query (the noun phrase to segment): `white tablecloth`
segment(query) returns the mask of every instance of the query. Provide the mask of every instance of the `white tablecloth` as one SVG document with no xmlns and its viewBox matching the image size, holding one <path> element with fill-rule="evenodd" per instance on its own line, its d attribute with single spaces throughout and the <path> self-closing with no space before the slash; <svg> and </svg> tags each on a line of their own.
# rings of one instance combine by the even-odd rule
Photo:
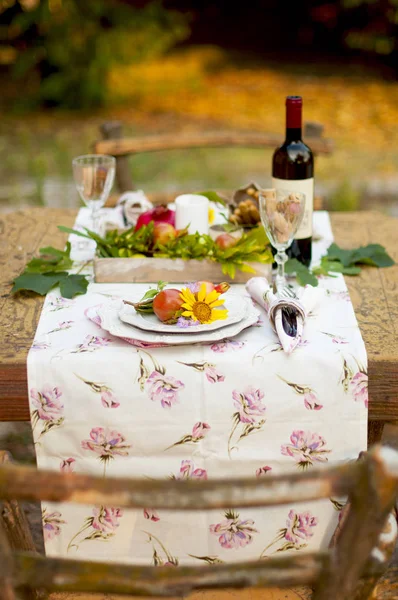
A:
<svg viewBox="0 0 398 600">
<path fill-rule="evenodd" d="M 137 476 L 150 479 L 185 478 L 267 477 L 271 474 L 308 469 L 354 459 L 366 446 L 367 418 L 367 396 L 366 353 L 344 280 L 341 276 L 319 280 L 326 293 L 319 307 L 307 318 L 303 343 L 289 357 L 283 353 L 264 313 L 259 323 L 232 339 L 205 346 L 189 346 L 149 349 L 136 348 L 102 330 L 85 316 L 86 309 L 107 302 L 110 294 L 123 297 L 131 291 L 146 291 L 148 284 L 90 284 L 88 293 L 73 300 L 61 299 L 57 290 L 47 296 L 34 342 L 28 357 L 28 371 L 30 406 L 39 468 L 116 476 Z M 154 510 L 130 511 L 109 507 L 43 504 L 43 522 L 47 555 L 149 564 L 193 564 L 248 560 L 283 551 L 312 550 L 327 545 L 338 519 L 333 499 L 315 503 L 295 504 L 265 510 L 255 509 L 181 513 Z M 317 232 L 323 236 L 314 249 L 318 258 L 332 240 L 327 213 L 315 215 Z M 245 295 L 244 285 L 233 288 Z"/>
</svg>

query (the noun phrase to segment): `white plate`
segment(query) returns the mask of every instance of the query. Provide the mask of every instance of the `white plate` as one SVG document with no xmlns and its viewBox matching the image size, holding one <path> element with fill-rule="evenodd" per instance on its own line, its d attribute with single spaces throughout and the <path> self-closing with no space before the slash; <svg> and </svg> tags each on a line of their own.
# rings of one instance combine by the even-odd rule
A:
<svg viewBox="0 0 398 600">
<path fill-rule="evenodd" d="M 160 345 L 178 345 L 215 342 L 224 339 L 230 338 L 236 335 L 246 328 L 256 323 L 260 314 L 258 310 L 253 306 L 251 299 L 241 296 L 241 302 L 246 308 L 245 316 L 240 321 L 217 330 L 210 331 L 206 331 L 202 333 L 180 333 L 166 334 L 147 331 L 137 328 L 122 322 L 119 318 L 119 313 L 122 307 L 122 300 L 112 300 L 105 304 L 97 308 L 97 314 L 101 321 L 101 327 L 113 335 L 122 338 L 132 344 L 137 343 Z"/>
<path fill-rule="evenodd" d="M 228 310 L 228 317 L 224 320 L 218 320 L 208 324 L 203 324 L 191 325 L 186 328 L 182 328 L 175 324 L 169 325 L 161 322 L 156 315 L 136 312 L 132 306 L 124 304 L 119 313 L 119 318 L 124 322 L 144 330 L 165 333 L 185 333 L 190 334 L 216 330 L 238 322 L 242 320 L 246 313 L 246 307 L 242 302 L 242 296 L 228 292 L 225 298 L 224 307 L 220 307 Z"/>
</svg>

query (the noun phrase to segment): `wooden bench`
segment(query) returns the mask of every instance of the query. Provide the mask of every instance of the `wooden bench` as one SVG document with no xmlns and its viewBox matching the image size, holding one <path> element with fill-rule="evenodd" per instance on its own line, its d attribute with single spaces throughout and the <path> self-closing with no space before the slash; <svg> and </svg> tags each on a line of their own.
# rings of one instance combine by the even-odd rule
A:
<svg viewBox="0 0 398 600">
<path fill-rule="evenodd" d="M 94 145 L 94 152 L 98 154 L 106 154 L 113 155 L 116 159 L 116 184 L 120 192 L 134 190 L 134 185 L 131 170 L 128 161 L 128 155 L 167 150 L 201 148 L 230 147 L 275 148 L 283 142 L 282 136 L 268 133 L 233 131 L 213 131 L 188 134 L 166 134 L 141 137 L 123 137 L 122 124 L 117 121 L 104 123 L 100 129 L 103 139 L 98 141 Z M 331 154 L 333 146 L 332 141 L 323 137 L 323 126 L 317 123 L 306 123 L 304 127 L 304 138 L 315 154 Z"/>
<path fill-rule="evenodd" d="M 112 485 L 105 479 L 89 475 L 39 471 L 33 468 L 4 463 L 0 467 L 0 497 L 9 502 L 16 499 L 89 504 L 137 509 L 151 506 L 157 509 L 185 511 L 279 506 L 334 497 L 349 496 L 346 511 L 332 549 L 316 552 L 297 552 L 293 555 L 246 562 L 200 566 L 135 566 L 44 557 L 35 553 L 12 549 L 0 520 L 0 587 L 2 600 L 17 600 L 17 596 L 31 599 L 37 590 L 102 592 L 126 595 L 182 597 L 196 590 L 276 586 L 284 588 L 294 585 L 308 585 L 314 588 L 313 600 L 364 600 L 370 597 L 378 578 L 385 569 L 396 540 L 396 520 L 391 514 L 398 490 L 398 453 L 389 448 L 375 447 L 358 461 L 339 466 L 299 473 L 247 479 L 202 481 L 112 479 Z"/>
</svg>

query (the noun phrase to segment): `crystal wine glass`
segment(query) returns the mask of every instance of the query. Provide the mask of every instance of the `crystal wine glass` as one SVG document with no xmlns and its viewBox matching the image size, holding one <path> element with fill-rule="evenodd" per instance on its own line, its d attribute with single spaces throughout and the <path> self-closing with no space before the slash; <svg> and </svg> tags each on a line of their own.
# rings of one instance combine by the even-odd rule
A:
<svg viewBox="0 0 398 600">
<path fill-rule="evenodd" d="M 79 156 L 72 161 L 74 179 L 77 190 L 81 198 L 87 207 L 91 209 L 92 225 L 92 229 L 95 233 L 99 233 L 99 224 L 98 222 L 99 210 L 105 203 L 108 197 L 114 181 L 116 162 L 114 156 L 95 154 Z"/>
<path fill-rule="evenodd" d="M 277 289 L 279 289 L 286 285 L 285 268 L 285 262 L 289 259 L 285 251 L 291 244 L 304 216 L 305 200 L 305 194 L 293 191 L 278 189 L 271 189 L 267 190 L 260 190 L 259 195 L 259 204 L 261 220 L 270 241 L 277 251 L 275 258 L 277 265 L 277 272 L 275 281 Z"/>
</svg>

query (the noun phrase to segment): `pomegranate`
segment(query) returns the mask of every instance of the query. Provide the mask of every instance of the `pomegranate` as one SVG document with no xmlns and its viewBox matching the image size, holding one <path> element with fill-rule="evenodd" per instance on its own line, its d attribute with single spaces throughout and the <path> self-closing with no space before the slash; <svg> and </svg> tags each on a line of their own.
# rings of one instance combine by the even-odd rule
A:
<svg viewBox="0 0 398 600">
<path fill-rule="evenodd" d="M 172 288 L 164 290 L 157 294 L 153 301 L 153 310 L 156 315 L 162 322 L 171 323 L 175 323 L 180 315 L 182 311 L 181 307 L 184 301 L 180 295 L 180 291 Z"/>
<path fill-rule="evenodd" d="M 175 229 L 171 224 L 164 222 L 158 222 L 154 224 L 153 239 L 154 243 L 164 244 L 168 242 L 170 239 L 175 238 L 177 233 Z"/>
<path fill-rule="evenodd" d="M 138 219 L 135 227 L 135 231 L 152 221 L 157 222 L 165 222 L 171 224 L 173 227 L 175 224 L 175 211 L 168 209 L 166 205 L 159 205 L 153 209 L 145 212 L 140 215 Z"/>
<path fill-rule="evenodd" d="M 215 242 L 217 246 L 222 249 L 226 249 L 236 245 L 237 241 L 238 241 L 235 237 L 230 234 L 226 233 L 223 233 L 216 238 Z"/>
</svg>

